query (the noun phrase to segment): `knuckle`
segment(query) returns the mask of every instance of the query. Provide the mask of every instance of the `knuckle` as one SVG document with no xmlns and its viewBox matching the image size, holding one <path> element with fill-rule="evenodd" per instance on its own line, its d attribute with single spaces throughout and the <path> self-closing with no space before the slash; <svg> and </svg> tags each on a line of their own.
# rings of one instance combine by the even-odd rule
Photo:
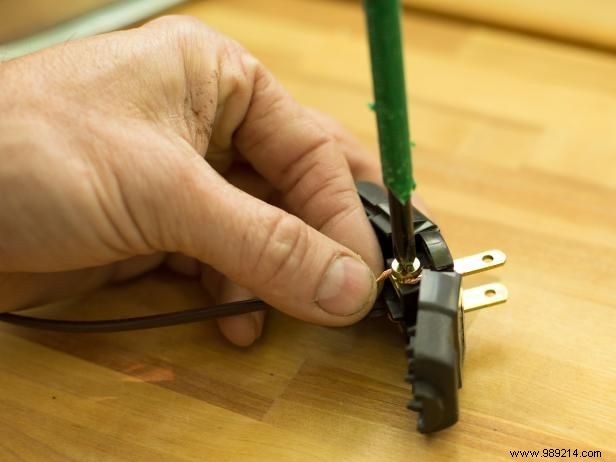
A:
<svg viewBox="0 0 616 462">
<path fill-rule="evenodd" d="M 174 15 L 170 15 L 161 17 L 145 25 L 146 30 L 155 30 L 151 40 L 168 52 L 173 52 L 178 56 L 186 57 L 191 55 L 193 51 L 198 53 L 206 52 L 205 46 L 210 46 L 211 43 L 217 43 L 218 34 L 196 18 L 190 16 Z"/>
<path fill-rule="evenodd" d="M 308 255 L 309 245 L 308 228 L 302 221 L 290 214 L 282 212 L 263 229 L 266 234 L 262 247 L 257 255 L 256 267 L 253 273 L 262 285 L 274 290 L 282 285 L 289 278 L 284 276 L 290 272 L 294 272 L 304 264 Z"/>
<path fill-rule="evenodd" d="M 158 27 L 178 37 L 189 37 L 202 32 L 207 29 L 204 23 L 203 23 L 196 18 L 191 16 L 181 15 L 166 15 L 152 21 L 147 25 Z"/>
<path fill-rule="evenodd" d="M 254 91 L 256 95 L 267 95 L 267 97 L 259 99 L 259 104 L 254 105 L 252 109 L 252 115 L 255 124 L 267 119 L 279 112 L 284 112 L 284 108 L 288 106 L 288 99 L 286 94 L 279 90 L 277 82 L 267 69 L 259 63 L 256 63 L 253 80 Z"/>
<path fill-rule="evenodd" d="M 233 95 L 239 96 L 243 103 L 242 105 L 247 106 L 251 99 L 254 74 L 258 65 L 258 61 L 238 44 L 234 41 L 223 36 L 219 42 L 218 53 L 218 66 L 220 70 L 219 97 L 222 101 L 226 101 Z"/>
<path fill-rule="evenodd" d="M 248 53 L 239 43 L 232 39 L 227 37 L 221 37 L 221 41 L 220 46 L 225 57 L 230 61 L 239 60 L 243 55 Z"/>
<path fill-rule="evenodd" d="M 324 201 L 324 204 L 328 210 L 334 202 L 330 195 L 336 193 L 336 200 L 340 196 L 339 188 L 353 189 L 352 182 L 344 181 L 347 167 L 343 159 L 336 156 L 334 136 L 324 130 L 315 132 L 311 143 L 306 144 L 296 155 L 296 161 L 289 164 L 287 168 L 280 175 L 280 188 L 288 197 L 293 197 L 301 217 L 305 214 L 308 206 Z"/>
<path fill-rule="evenodd" d="M 350 217 L 354 216 L 358 212 L 360 205 L 356 199 L 357 191 L 352 187 L 343 186 L 333 186 L 327 189 L 327 194 L 324 190 L 322 197 L 319 197 L 317 205 L 323 212 L 315 223 L 315 228 L 323 232 L 327 232 L 330 228 L 336 227 L 338 223 L 343 222 Z"/>
</svg>

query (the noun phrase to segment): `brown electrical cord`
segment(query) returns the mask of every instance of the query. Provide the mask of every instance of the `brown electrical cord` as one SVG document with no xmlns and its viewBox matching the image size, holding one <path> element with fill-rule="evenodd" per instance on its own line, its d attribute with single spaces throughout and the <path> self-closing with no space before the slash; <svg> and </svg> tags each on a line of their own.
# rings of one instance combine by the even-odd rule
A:
<svg viewBox="0 0 616 462">
<path fill-rule="evenodd" d="M 237 315 L 262 310 L 267 310 L 272 308 L 261 300 L 255 299 L 202 308 L 139 317 L 125 318 L 110 320 L 80 321 L 50 319 L 19 315 L 12 313 L 0 313 L 0 320 L 9 323 L 25 327 L 48 330 L 78 333 L 93 333 L 127 331 L 163 327 L 201 321 L 220 317 Z"/>
<path fill-rule="evenodd" d="M 81 321 L 69 320 L 60 320 L 34 317 L 9 313 L 0 313 L 0 321 L 24 327 L 46 330 L 75 333 L 100 333 L 139 330 L 171 326 L 208 320 L 216 318 L 243 314 L 251 312 L 272 309 L 264 301 L 255 299 L 248 300 L 213 306 L 168 313 L 137 317 L 108 320 Z M 384 302 L 378 300 L 373 309 L 373 315 L 385 308 Z"/>
</svg>

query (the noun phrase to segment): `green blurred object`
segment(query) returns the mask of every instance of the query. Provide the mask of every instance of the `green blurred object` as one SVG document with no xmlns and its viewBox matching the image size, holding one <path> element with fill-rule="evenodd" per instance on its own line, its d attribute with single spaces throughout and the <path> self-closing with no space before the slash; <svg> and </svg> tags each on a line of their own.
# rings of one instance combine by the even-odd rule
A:
<svg viewBox="0 0 616 462">
<path fill-rule="evenodd" d="M 412 170 L 411 147 L 408 119 L 400 21 L 401 6 L 399 0 L 365 0 L 364 5 L 366 14 L 372 66 L 373 84 L 375 100 L 374 107 L 376 112 L 383 178 L 385 185 L 402 204 L 408 201 L 415 186 Z"/>
<path fill-rule="evenodd" d="M 26 37 L 6 43 L 0 45 L 0 61 L 4 61 L 28 54 L 41 49 L 60 43 L 79 38 L 120 29 L 139 22 L 169 8 L 185 2 L 185 0 L 119 0 L 110 4 L 106 4 L 71 19 L 66 19 L 58 24 Z M 58 9 L 61 9 L 61 4 L 57 4 Z"/>
</svg>

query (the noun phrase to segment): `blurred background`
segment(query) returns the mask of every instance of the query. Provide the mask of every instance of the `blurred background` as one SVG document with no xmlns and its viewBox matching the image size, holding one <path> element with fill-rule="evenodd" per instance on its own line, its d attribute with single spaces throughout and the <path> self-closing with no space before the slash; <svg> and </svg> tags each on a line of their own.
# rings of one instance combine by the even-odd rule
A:
<svg viewBox="0 0 616 462">
<path fill-rule="evenodd" d="M 559 39 L 600 48 L 616 49 L 616 2 L 609 0 L 501 0 L 497 2 L 489 0 L 402 0 L 406 9 L 452 17 Z M 67 0 L 59 1 L 37 0 L 0 0 L 0 59 L 7 59 L 65 40 L 128 26 L 186 1 L 180 0 Z"/>
<path fill-rule="evenodd" d="M 10 59 L 60 42 L 125 27 L 157 14 L 183 2 L 179 0 L 67 0 L 58 1 L 37 0 L 0 0 L 0 60 Z"/>
</svg>

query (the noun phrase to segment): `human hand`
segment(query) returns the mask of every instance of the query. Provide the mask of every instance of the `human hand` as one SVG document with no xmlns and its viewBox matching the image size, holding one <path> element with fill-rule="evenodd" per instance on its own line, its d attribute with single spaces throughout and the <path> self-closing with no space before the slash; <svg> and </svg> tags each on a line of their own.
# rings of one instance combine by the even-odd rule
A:
<svg viewBox="0 0 616 462">
<path fill-rule="evenodd" d="M 368 313 L 376 294 L 374 274 L 383 268 L 378 244 L 355 192 L 352 171 L 373 180 L 379 167 L 370 156 L 358 155 L 350 136 L 293 100 L 258 61 L 238 45 L 190 18 L 166 17 L 134 30 L 118 32 L 69 43 L 0 65 L 0 193 L 0 310 L 7 311 L 48 302 L 144 273 L 164 263 L 184 274 L 201 276 L 205 287 L 219 304 L 255 295 L 285 313 L 307 321 L 335 326 L 353 323 Z M 249 345 L 261 334 L 263 312 L 219 319 L 222 334 L 238 345 Z"/>
</svg>

